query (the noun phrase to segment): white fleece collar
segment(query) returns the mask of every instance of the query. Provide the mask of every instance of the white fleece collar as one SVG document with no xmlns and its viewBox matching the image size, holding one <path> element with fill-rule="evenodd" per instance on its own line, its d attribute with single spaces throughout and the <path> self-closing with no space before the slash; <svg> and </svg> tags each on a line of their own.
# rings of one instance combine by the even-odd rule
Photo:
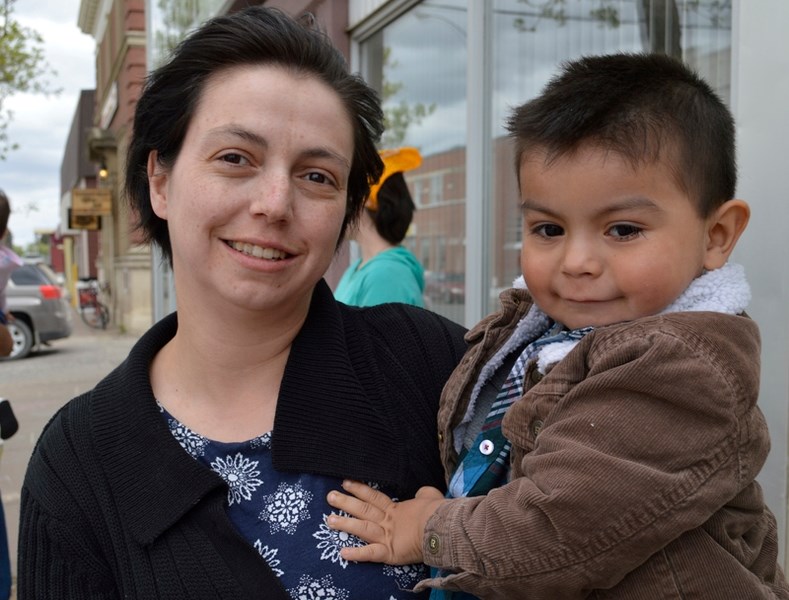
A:
<svg viewBox="0 0 789 600">
<path fill-rule="evenodd" d="M 741 314 L 747 307 L 751 299 L 751 290 L 745 276 L 744 266 L 734 263 L 727 263 L 721 268 L 706 272 L 694 280 L 684 292 L 672 303 L 659 314 L 678 312 L 709 311 L 733 315 Z"/>
<path fill-rule="evenodd" d="M 686 290 L 671 304 L 658 314 L 678 312 L 709 311 L 733 315 L 743 313 L 751 299 L 751 291 L 746 279 L 743 266 L 735 263 L 727 263 L 721 268 L 706 272 L 692 281 Z M 482 387 L 501 365 L 509 354 L 516 349 L 532 342 L 538 338 L 550 327 L 553 321 L 534 303 L 517 325 L 511 336 L 482 369 L 473 389 L 465 416 L 455 433 L 455 445 L 459 452 L 458 443 L 462 444 L 462 435 L 457 434 L 464 429 L 473 416 L 477 397 Z M 575 346 L 579 340 L 566 340 L 546 345 L 538 353 L 537 370 L 545 375 L 549 367 L 563 359 Z M 513 282 L 513 287 L 519 289 L 528 289 L 522 275 Z"/>
</svg>

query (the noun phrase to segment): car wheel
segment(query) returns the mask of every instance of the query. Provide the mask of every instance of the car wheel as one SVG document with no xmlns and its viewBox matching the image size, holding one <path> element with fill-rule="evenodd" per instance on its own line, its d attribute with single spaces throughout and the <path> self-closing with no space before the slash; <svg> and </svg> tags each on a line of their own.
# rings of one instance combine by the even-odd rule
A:
<svg viewBox="0 0 789 600">
<path fill-rule="evenodd" d="M 34 340 L 33 333 L 27 323 L 20 319 L 16 319 L 6 325 L 11 335 L 13 342 L 13 348 L 6 360 L 20 359 L 26 357 L 32 349 Z"/>
</svg>

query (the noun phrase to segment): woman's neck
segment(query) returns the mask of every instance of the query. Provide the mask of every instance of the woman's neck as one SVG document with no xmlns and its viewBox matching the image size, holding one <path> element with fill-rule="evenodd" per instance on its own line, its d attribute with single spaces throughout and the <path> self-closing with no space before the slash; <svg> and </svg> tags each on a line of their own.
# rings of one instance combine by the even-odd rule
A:
<svg viewBox="0 0 789 600">
<path fill-rule="evenodd" d="M 177 334 L 156 356 L 151 367 L 151 382 L 156 398 L 174 417 L 194 431 L 217 441 L 241 441 L 258 436 L 272 429 L 279 390 L 292 343 L 306 318 L 306 311 L 289 319 L 273 319 L 259 313 L 241 312 L 227 306 L 221 318 L 209 316 L 191 306 L 179 307 Z"/>
</svg>

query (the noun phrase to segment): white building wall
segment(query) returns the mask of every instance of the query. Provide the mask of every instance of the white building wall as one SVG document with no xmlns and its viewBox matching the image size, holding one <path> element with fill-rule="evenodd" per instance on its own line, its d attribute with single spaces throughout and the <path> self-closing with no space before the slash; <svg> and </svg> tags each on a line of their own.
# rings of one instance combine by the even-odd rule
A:
<svg viewBox="0 0 789 600">
<path fill-rule="evenodd" d="M 734 254 L 734 259 L 745 265 L 754 294 L 749 313 L 760 325 L 763 341 L 760 403 L 770 426 L 772 451 L 759 479 L 764 488 L 767 503 L 776 514 L 783 562 L 786 556 L 787 526 L 787 425 L 789 418 L 789 179 L 789 38 L 785 35 L 789 22 L 789 3 L 784 0 L 735 0 L 733 18 L 732 103 L 737 123 L 739 170 L 738 196 L 750 202 L 752 210 L 751 221 Z"/>
</svg>

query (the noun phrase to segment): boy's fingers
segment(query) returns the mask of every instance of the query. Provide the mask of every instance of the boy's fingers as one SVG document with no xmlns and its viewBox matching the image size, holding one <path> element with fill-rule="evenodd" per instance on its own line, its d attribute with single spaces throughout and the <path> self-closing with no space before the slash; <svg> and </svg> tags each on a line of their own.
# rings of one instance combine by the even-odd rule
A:
<svg viewBox="0 0 789 600">
<path fill-rule="evenodd" d="M 329 527 L 352 534 L 366 542 L 371 543 L 378 542 L 384 539 L 384 533 L 381 527 L 375 523 L 354 518 L 332 514 L 327 516 L 327 523 Z M 369 558 L 366 560 L 373 560 Z"/>
<path fill-rule="evenodd" d="M 441 491 L 434 487 L 428 486 L 423 486 L 416 492 L 415 498 L 424 499 L 444 499 L 444 494 L 441 493 Z"/>
<path fill-rule="evenodd" d="M 358 547 L 345 547 L 340 552 L 341 556 L 346 560 L 358 562 L 386 562 L 387 556 L 385 546 L 378 544 L 367 544 L 369 545 Z"/>
<path fill-rule="evenodd" d="M 335 491 L 331 491 L 327 496 L 327 502 L 333 507 L 359 519 L 363 519 L 376 522 L 380 522 L 385 518 L 385 513 L 367 502 L 352 496 Z"/>
<path fill-rule="evenodd" d="M 343 489 L 347 492 L 366 502 L 382 511 L 386 511 L 393 503 L 389 497 L 365 484 L 351 480 L 344 480 L 342 484 Z"/>
</svg>

